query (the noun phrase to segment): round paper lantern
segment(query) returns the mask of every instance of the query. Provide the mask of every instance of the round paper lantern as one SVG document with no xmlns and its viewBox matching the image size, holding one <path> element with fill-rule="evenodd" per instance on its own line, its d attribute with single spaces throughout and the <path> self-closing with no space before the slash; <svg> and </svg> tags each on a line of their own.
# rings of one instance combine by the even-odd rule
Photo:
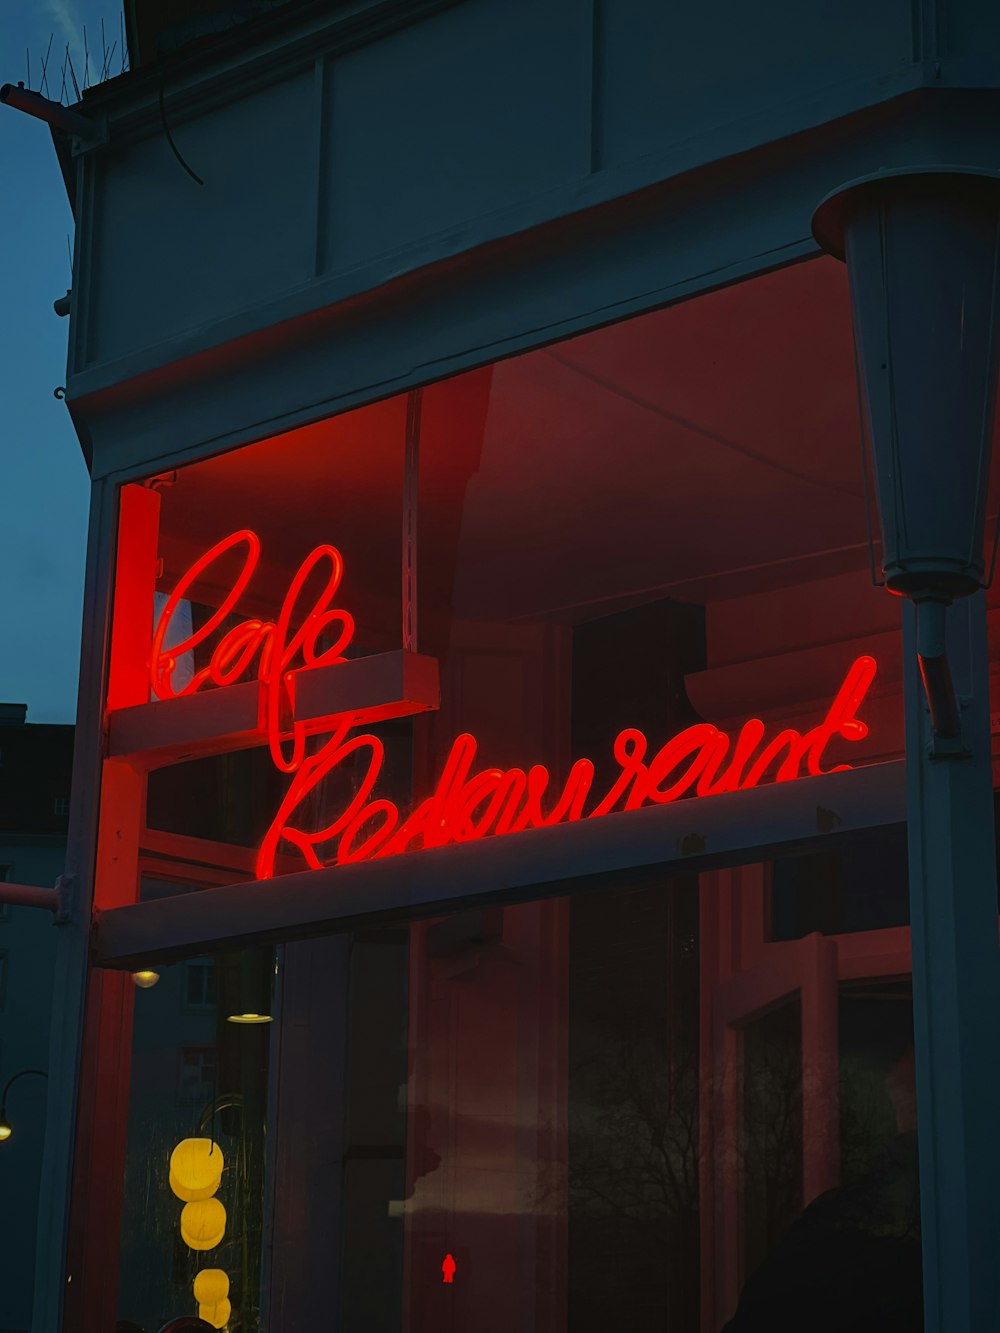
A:
<svg viewBox="0 0 1000 1333">
<path fill-rule="evenodd" d="M 205 1200 L 187 1202 L 181 1213 L 180 1226 L 182 1239 L 189 1248 L 195 1250 L 205 1250 L 213 1248 L 221 1242 L 225 1231 L 226 1221 L 226 1211 L 224 1205 L 216 1197 Z"/>
<path fill-rule="evenodd" d="M 220 1186 L 221 1179 L 200 1190 L 194 1190 L 186 1188 L 177 1181 L 172 1172 L 169 1177 L 169 1186 L 175 1196 L 185 1202 L 197 1201 L 210 1198 Z"/>
<path fill-rule="evenodd" d="M 222 1151 L 219 1144 L 208 1138 L 191 1138 L 181 1141 L 173 1150 L 170 1160 L 170 1175 L 178 1188 L 171 1187 L 179 1197 L 194 1200 L 210 1197 L 219 1186 L 224 1164 Z M 181 1195 L 180 1190 L 188 1192 Z"/>
<path fill-rule="evenodd" d="M 230 1280 L 228 1276 L 223 1270 L 215 1268 L 201 1270 L 194 1278 L 193 1293 L 196 1300 L 200 1305 L 214 1306 L 228 1298 L 230 1286 Z"/>
<path fill-rule="evenodd" d="M 199 1305 L 199 1316 L 214 1328 L 223 1329 L 231 1317 L 231 1304 L 228 1299 L 224 1299 L 215 1305 Z"/>
</svg>

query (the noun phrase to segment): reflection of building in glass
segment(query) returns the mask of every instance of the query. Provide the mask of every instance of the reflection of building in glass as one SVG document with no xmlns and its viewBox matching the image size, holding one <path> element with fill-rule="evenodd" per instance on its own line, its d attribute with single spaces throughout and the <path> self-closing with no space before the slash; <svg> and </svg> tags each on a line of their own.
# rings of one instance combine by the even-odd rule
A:
<svg viewBox="0 0 1000 1333">
<path fill-rule="evenodd" d="M 188 1104 L 202 1106 L 211 1100 L 216 1084 L 216 1052 L 214 1047 L 188 1047 L 181 1047 L 180 1091 L 182 1100 Z"/>
<path fill-rule="evenodd" d="M 229 1279 L 226 1298 L 244 1326 L 255 1327 L 259 1314 L 259 1296 L 268 1045 L 266 1027 L 239 1027 L 226 1022 L 228 1011 L 242 1012 L 251 994 L 258 999 L 261 987 L 248 991 L 272 966 L 269 954 L 200 958 L 164 968 L 157 987 L 136 994 L 131 1069 L 132 1090 L 125 1176 L 122 1273 L 118 1301 L 120 1315 L 153 1330 L 178 1313 L 197 1313 L 193 1283 L 202 1269 L 222 1270 Z M 187 1140 L 217 1144 L 224 1169 L 208 1190 L 190 1192 L 171 1178 L 171 1153 Z M 223 1228 L 216 1241 L 214 1214 L 204 1220 L 207 1230 L 189 1232 L 186 1244 L 182 1215 L 188 1199 L 194 1211 L 212 1199 L 222 1206 Z M 199 1218 L 187 1213 L 191 1227 L 201 1226 Z"/>
<path fill-rule="evenodd" d="M 73 726 L 28 722 L 26 705 L 0 703 L 0 881 L 51 888 L 65 869 L 68 806 L 74 737 Z M 44 1079 L 26 1078 L 13 1087 L 6 1111 L 14 1133 L 0 1147 L 0 1194 L 6 1202 L 0 1222 L 0 1248 L 4 1255 L 5 1280 L 0 1284 L 0 1328 L 28 1329 L 31 1319 L 36 1219 L 44 1137 L 47 1088 Z M 50 914 L 22 906 L 0 903 L 0 1088 L 23 1069 L 49 1069 L 49 1026 L 55 953 L 55 932 Z"/>
<path fill-rule="evenodd" d="M 195 959 L 184 963 L 184 1004 L 190 1008 L 199 1008 L 214 1007 L 216 1000 L 215 972 L 213 961 L 206 959 Z"/>
</svg>

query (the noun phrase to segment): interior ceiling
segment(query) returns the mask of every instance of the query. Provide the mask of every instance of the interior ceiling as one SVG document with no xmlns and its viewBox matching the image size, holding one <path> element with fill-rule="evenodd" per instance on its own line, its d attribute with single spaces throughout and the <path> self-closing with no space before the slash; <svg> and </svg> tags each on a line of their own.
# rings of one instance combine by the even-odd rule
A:
<svg viewBox="0 0 1000 1333">
<path fill-rule="evenodd" d="M 827 258 L 804 263 L 425 389 L 421 436 L 420 578 L 464 616 L 513 618 L 547 613 L 579 618 L 588 604 L 608 605 L 661 592 L 705 601 L 868 563 L 848 291 L 844 266 Z M 351 584 L 398 583 L 405 398 L 401 397 L 184 469 L 164 499 L 164 550 L 168 570 L 228 532 L 247 525 L 260 530 L 267 560 L 286 566 L 317 542 L 330 541 L 343 550 Z"/>
<path fill-rule="evenodd" d="M 848 292 L 844 267 L 831 259 L 795 266 L 504 364 L 495 370 L 481 469 L 468 486 L 457 602 L 471 601 L 491 564 L 490 547 L 501 541 L 507 515 L 519 512 L 518 539 L 539 558 L 526 590 L 536 608 L 569 608 L 582 601 L 665 587 L 700 600 L 726 596 L 763 580 L 796 581 L 803 572 L 787 566 L 808 555 L 832 568 L 868 560 Z M 518 614 L 514 589 L 504 590 L 510 614 Z"/>
</svg>

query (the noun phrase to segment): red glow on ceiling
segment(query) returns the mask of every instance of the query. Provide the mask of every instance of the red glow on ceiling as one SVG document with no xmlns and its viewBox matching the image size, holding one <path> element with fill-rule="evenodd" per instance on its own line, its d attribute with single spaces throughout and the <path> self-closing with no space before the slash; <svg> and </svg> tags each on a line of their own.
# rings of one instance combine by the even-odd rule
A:
<svg viewBox="0 0 1000 1333">
<path fill-rule="evenodd" d="M 304 726 L 282 727 L 283 703 L 291 698 L 295 670 L 340 662 L 355 630 L 351 614 L 331 606 L 343 576 L 343 560 L 334 546 L 318 546 L 296 570 L 275 621 L 245 620 L 222 636 L 208 662 L 181 691 L 170 683 L 179 658 L 205 643 L 224 624 L 250 582 L 260 556 L 260 540 L 246 529 L 217 543 L 188 570 L 169 597 L 155 630 L 149 665 L 152 688 L 159 699 L 192 693 L 209 681 L 223 688 L 252 671 L 263 684 L 268 742 L 274 763 L 293 778 L 261 846 L 256 863 L 257 878 L 272 878 L 279 852 L 294 846 L 312 869 L 570 822 L 674 801 L 686 795 L 704 797 L 851 767 L 824 768 L 826 748 L 833 739 L 861 742 L 869 730 L 856 714 L 877 673 L 875 659 L 863 655 L 853 663 L 820 725 L 804 733 L 786 728 L 768 738 L 765 722 L 752 717 L 733 738 L 707 722 L 688 727 L 655 750 L 642 732 L 631 728 L 619 732 L 612 750 L 619 770 L 609 789 L 594 792 L 595 766 L 589 759 L 577 759 L 561 788 L 554 789 L 547 767 L 474 769 L 478 742 L 467 732 L 455 738 L 433 793 L 404 818 L 395 802 L 375 795 L 386 753 L 377 736 L 353 731 L 354 719 L 350 714 L 327 718 L 329 737 L 312 755 L 306 755 Z M 216 559 L 245 546 L 244 562 L 229 593 L 205 624 L 170 649 L 163 648 L 173 614 Z M 294 822 L 313 791 L 336 767 L 360 757 L 365 771 L 350 803 L 322 828 L 305 829 Z M 297 606 L 312 570 L 329 565 L 325 585 L 302 615 Z M 321 650 L 319 636 L 332 630 L 335 643 Z M 286 756 L 281 744 L 291 736 L 292 752 Z M 320 847 L 336 844 L 322 857 Z"/>
</svg>

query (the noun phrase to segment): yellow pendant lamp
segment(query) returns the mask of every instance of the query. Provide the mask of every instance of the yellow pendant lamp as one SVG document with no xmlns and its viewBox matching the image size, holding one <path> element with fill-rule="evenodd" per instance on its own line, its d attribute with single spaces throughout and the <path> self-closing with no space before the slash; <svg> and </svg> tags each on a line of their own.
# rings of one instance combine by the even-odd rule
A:
<svg viewBox="0 0 1000 1333">
<path fill-rule="evenodd" d="M 180 1227 L 182 1240 L 191 1250 L 208 1250 L 218 1245 L 223 1239 L 227 1219 L 224 1205 L 216 1198 L 187 1202 L 181 1212 Z"/>
<path fill-rule="evenodd" d="M 225 1327 L 231 1317 L 231 1303 L 227 1298 L 214 1305 L 199 1304 L 199 1317 L 207 1322 L 214 1328 L 221 1329 Z"/>
<path fill-rule="evenodd" d="M 222 1151 L 219 1144 L 208 1138 L 188 1138 L 180 1142 L 171 1153 L 169 1174 L 170 1186 L 176 1196 L 188 1202 L 208 1199 L 219 1188 L 224 1164 Z"/>
<path fill-rule="evenodd" d="M 190 1202 L 208 1199 L 216 1192 L 222 1180 L 217 1181 L 200 1189 L 194 1189 L 186 1188 L 178 1182 L 172 1172 L 169 1177 L 169 1185 L 172 1192 L 177 1198 L 185 1202 Z"/>
<path fill-rule="evenodd" d="M 230 1285 L 230 1280 L 228 1276 L 223 1270 L 215 1268 L 202 1270 L 194 1277 L 193 1294 L 198 1304 L 212 1307 L 227 1299 L 229 1295 Z"/>
</svg>

